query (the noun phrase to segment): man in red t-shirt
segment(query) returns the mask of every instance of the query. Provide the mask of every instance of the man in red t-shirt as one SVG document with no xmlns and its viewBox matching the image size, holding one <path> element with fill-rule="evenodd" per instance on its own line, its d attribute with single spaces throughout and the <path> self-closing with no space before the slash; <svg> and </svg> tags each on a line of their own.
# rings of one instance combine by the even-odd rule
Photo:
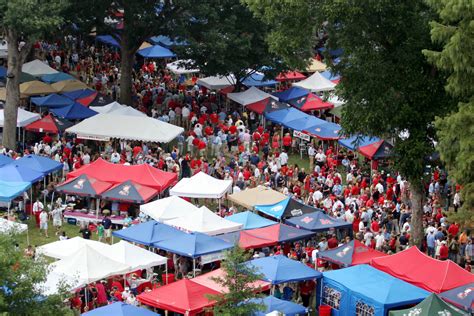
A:
<svg viewBox="0 0 474 316">
<path fill-rule="evenodd" d="M 338 247 L 338 241 L 335 234 L 333 234 L 328 240 L 328 247 L 329 249 L 333 249 Z"/>
<path fill-rule="evenodd" d="M 442 241 L 441 244 L 439 252 L 439 260 L 447 260 L 448 258 L 449 249 L 448 248 L 446 244 L 446 241 Z"/>
</svg>

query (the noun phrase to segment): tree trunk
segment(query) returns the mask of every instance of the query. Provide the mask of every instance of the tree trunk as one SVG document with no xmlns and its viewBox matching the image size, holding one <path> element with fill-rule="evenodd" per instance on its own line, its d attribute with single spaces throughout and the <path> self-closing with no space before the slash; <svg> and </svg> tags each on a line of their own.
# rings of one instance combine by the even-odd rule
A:
<svg viewBox="0 0 474 316">
<path fill-rule="evenodd" d="M 134 63 L 135 57 L 135 50 L 129 48 L 130 44 L 125 31 L 123 33 L 121 40 L 121 67 L 120 90 L 120 103 L 130 106 L 132 106 L 132 71 Z"/>
<path fill-rule="evenodd" d="M 418 182 L 410 181 L 410 196 L 412 213 L 411 218 L 411 244 L 421 248 L 422 242 L 424 237 L 423 222 L 423 193 L 422 184 L 419 180 Z"/>
<path fill-rule="evenodd" d="M 20 94 L 19 85 L 22 62 L 21 63 L 22 58 L 18 49 L 18 38 L 16 32 L 7 31 L 8 51 L 8 67 L 6 87 L 6 102 L 4 110 L 4 121 L 2 145 L 9 149 L 16 150 L 16 130 L 17 124 L 18 106 L 20 102 Z"/>
</svg>

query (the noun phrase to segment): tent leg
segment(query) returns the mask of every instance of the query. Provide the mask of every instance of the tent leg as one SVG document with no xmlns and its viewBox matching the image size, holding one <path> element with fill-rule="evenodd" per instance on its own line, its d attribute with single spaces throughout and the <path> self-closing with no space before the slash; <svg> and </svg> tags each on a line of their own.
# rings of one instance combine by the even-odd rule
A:
<svg viewBox="0 0 474 316">
<path fill-rule="evenodd" d="M 165 264 L 165 270 L 166 280 L 166 284 L 168 284 L 168 270 L 167 261 Z"/>
<path fill-rule="evenodd" d="M 44 187 L 44 207 L 46 207 L 46 177 L 42 178 L 44 179 L 43 183 Z"/>
<path fill-rule="evenodd" d="M 99 209 L 100 200 L 98 197 L 96 200 L 96 219 L 98 219 Z"/>
<path fill-rule="evenodd" d="M 32 215 L 33 213 L 33 187 L 31 187 L 30 190 L 30 205 L 31 209 L 30 211 Z"/>
<path fill-rule="evenodd" d="M 193 258 L 193 279 L 195 276 L 195 269 L 196 265 L 195 258 Z"/>
<path fill-rule="evenodd" d="M 221 211 L 221 200 L 219 197 L 218 202 L 218 210 L 220 214 Z"/>
<path fill-rule="evenodd" d="M 10 211 L 11 203 L 11 199 L 8 203 L 7 213 L 9 217 L 10 215 Z"/>
</svg>

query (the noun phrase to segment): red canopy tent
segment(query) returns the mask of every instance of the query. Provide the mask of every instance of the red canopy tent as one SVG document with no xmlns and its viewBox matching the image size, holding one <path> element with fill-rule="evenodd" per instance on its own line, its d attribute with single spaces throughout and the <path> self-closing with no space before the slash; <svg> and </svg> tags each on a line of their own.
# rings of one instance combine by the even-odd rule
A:
<svg viewBox="0 0 474 316">
<path fill-rule="evenodd" d="M 179 281 L 160 287 L 149 292 L 145 292 L 137 296 L 138 301 L 146 305 L 186 315 L 196 315 L 202 312 L 207 307 L 211 307 L 215 302 L 208 299 L 206 295 L 219 295 L 219 292 L 194 282 L 188 279 L 184 279 Z"/>
<path fill-rule="evenodd" d="M 290 102 L 288 103 L 302 111 L 320 110 L 329 109 L 335 108 L 333 107 L 335 106 L 331 103 L 323 101 L 320 97 L 312 93 L 310 93 L 306 96 L 304 96 L 298 99 L 288 101 Z"/>
<path fill-rule="evenodd" d="M 225 272 L 221 269 L 217 269 L 205 274 L 195 277 L 191 281 L 216 291 L 223 293 L 227 293 L 228 289 L 223 285 L 216 282 L 214 278 L 221 278 L 225 276 Z M 269 290 L 271 286 L 270 282 L 265 281 L 261 280 L 256 281 L 249 285 L 257 290 L 262 291 Z"/>
<path fill-rule="evenodd" d="M 372 266 L 393 276 L 419 287 L 432 292 L 437 293 L 443 292 L 466 284 L 474 282 L 474 274 L 467 271 L 451 261 L 442 261 L 434 259 L 424 254 L 416 247 L 412 247 L 397 254 L 371 259 Z"/>
<path fill-rule="evenodd" d="M 379 141 L 369 144 L 365 146 L 360 146 L 358 149 L 361 154 L 371 160 L 383 159 L 391 156 L 393 147 L 391 144 L 384 140 L 379 140 Z"/>
<path fill-rule="evenodd" d="M 256 237 L 262 240 L 267 240 L 273 244 L 290 241 L 301 240 L 308 238 L 314 235 L 314 232 L 279 223 L 277 224 L 261 228 L 253 229 L 244 231 L 253 238 Z M 250 243 L 250 236 L 248 240 Z"/>
<path fill-rule="evenodd" d="M 275 245 L 279 242 L 277 241 L 272 239 L 272 240 L 260 237 L 255 235 L 248 231 L 241 231 L 240 230 L 239 235 L 238 243 L 241 248 L 248 249 L 258 248 Z"/>
<path fill-rule="evenodd" d="M 388 255 L 384 253 L 368 247 L 359 241 L 355 239 L 355 244 L 354 251 L 352 257 L 352 261 L 351 265 L 368 264 L 369 264 L 371 260 L 375 258 L 387 256 Z"/>
<path fill-rule="evenodd" d="M 362 264 L 369 264 L 372 259 L 377 257 L 386 256 L 386 254 L 366 246 L 366 245 L 357 240 L 353 240 L 348 243 L 342 245 L 336 248 L 318 252 L 317 255 L 318 257 L 335 264 L 344 267 L 352 266 Z"/>
<path fill-rule="evenodd" d="M 101 181 L 109 182 L 113 184 L 118 184 L 126 181 L 131 180 L 139 184 L 153 188 L 161 192 L 177 181 L 177 174 L 163 171 L 146 164 L 134 165 L 128 166 L 121 164 L 113 164 L 100 158 L 90 164 L 82 167 L 66 175 L 68 179 L 74 178 L 84 174 L 95 178 Z"/>
<path fill-rule="evenodd" d="M 277 81 L 289 81 L 293 80 L 297 81 L 301 80 L 306 79 L 306 76 L 303 74 L 299 72 L 295 71 L 290 71 L 288 72 L 280 73 L 276 78 Z"/>
</svg>

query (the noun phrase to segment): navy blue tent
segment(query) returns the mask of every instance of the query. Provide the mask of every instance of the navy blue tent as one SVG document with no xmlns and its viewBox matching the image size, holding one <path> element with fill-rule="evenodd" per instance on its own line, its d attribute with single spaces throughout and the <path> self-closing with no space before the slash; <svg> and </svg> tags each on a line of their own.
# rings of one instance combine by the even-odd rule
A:
<svg viewBox="0 0 474 316">
<path fill-rule="evenodd" d="M 312 207 L 292 198 L 289 198 L 277 203 L 272 205 L 259 205 L 255 206 L 255 209 L 266 214 L 278 219 L 293 217 L 298 216 L 309 213 L 312 213 L 319 210 L 319 209 Z"/>
<path fill-rule="evenodd" d="M 74 77 L 68 74 L 61 72 L 57 72 L 59 73 L 47 74 L 40 77 L 41 81 L 48 83 L 54 83 L 66 80 L 76 79 Z"/>
<path fill-rule="evenodd" d="M 468 284 L 446 291 L 439 294 L 442 299 L 458 307 L 469 312 L 474 312 L 474 283 L 468 283 Z"/>
<path fill-rule="evenodd" d="M 234 245 L 218 238 L 195 232 L 197 233 L 183 233 L 178 236 L 157 242 L 153 242 L 153 246 L 167 251 L 173 253 L 192 258 L 196 258 L 204 255 L 218 252 L 232 248 Z"/>
<path fill-rule="evenodd" d="M 98 35 L 97 37 L 96 35 L 96 40 L 105 44 L 118 48 L 120 48 L 120 45 L 115 38 L 110 35 Z"/>
<path fill-rule="evenodd" d="M 18 166 L 28 168 L 40 172 L 45 175 L 47 175 L 55 171 L 62 170 L 63 164 L 47 157 L 40 156 L 32 154 L 30 154 L 19 159 L 15 161 Z"/>
<path fill-rule="evenodd" d="M 0 67 L 0 78 L 5 78 L 7 73 L 7 69 L 5 67 L 1 66 Z"/>
<path fill-rule="evenodd" d="M 247 86 L 248 87 L 254 86 L 256 87 L 275 86 L 278 82 L 274 80 L 265 80 L 265 76 L 263 74 L 255 73 L 248 76 L 241 81 L 243 85 Z"/>
<path fill-rule="evenodd" d="M 353 151 L 357 150 L 357 148 L 369 145 L 377 142 L 381 140 L 380 139 L 376 137 L 357 135 L 353 136 L 351 136 L 351 137 L 338 140 L 339 144 Z"/>
<path fill-rule="evenodd" d="M 91 89 L 79 89 L 81 90 L 76 90 L 67 92 L 63 92 L 62 95 L 72 100 L 75 100 L 90 96 L 91 95 L 96 92 L 97 91 L 95 91 Z"/>
<path fill-rule="evenodd" d="M 174 53 L 167 48 L 163 47 L 159 45 L 155 45 L 139 50 L 137 53 L 143 57 L 148 58 L 171 58 L 176 56 Z"/>
<path fill-rule="evenodd" d="M 424 290 L 376 269 L 368 265 L 363 264 L 342 269 L 324 272 L 322 289 L 321 304 L 332 306 L 332 311 L 331 315 L 335 316 L 350 315 L 356 315 L 356 311 L 368 311 L 363 315 L 383 316 L 387 315 L 390 309 L 398 309 L 419 303 L 431 293 Z"/>
<path fill-rule="evenodd" d="M 113 200 L 124 201 L 134 203 L 142 204 L 146 203 L 159 194 L 159 190 L 149 187 L 145 186 L 130 180 L 121 183 L 116 185 L 100 195 L 102 198 L 108 200 Z"/>
<path fill-rule="evenodd" d="M 6 165 L 0 168 L 0 180 L 10 182 L 26 182 L 33 183 L 43 178 L 44 177 L 43 173 L 39 172 L 23 166 L 18 165 L 15 161 L 11 163 Z"/>
<path fill-rule="evenodd" d="M 32 103 L 38 106 L 40 106 L 52 108 L 58 108 L 71 105 L 73 102 L 72 100 L 64 96 L 57 94 L 50 94 L 50 95 L 42 97 L 32 97 L 31 100 Z"/>
<path fill-rule="evenodd" d="M 73 104 L 66 106 L 58 108 L 52 108 L 51 111 L 52 112 L 57 116 L 66 119 L 70 120 L 83 119 L 91 117 L 99 113 L 86 107 L 78 103 L 74 102 Z"/>
<path fill-rule="evenodd" d="M 87 175 L 83 174 L 75 178 L 69 180 L 55 187 L 55 191 L 59 192 L 74 195 L 93 197 L 97 197 L 110 188 L 112 184 L 107 182 L 101 181 Z"/>
<path fill-rule="evenodd" d="M 271 283 L 272 284 L 279 284 L 287 282 L 295 282 L 307 280 L 313 280 L 321 277 L 323 275 L 318 271 L 298 261 L 290 259 L 282 255 L 277 255 L 268 257 L 260 258 L 249 261 L 246 264 L 251 267 L 255 268 L 257 273 L 262 275 L 262 279 Z"/>
<path fill-rule="evenodd" d="M 178 230 L 170 226 L 156 222 L 157 221 L 152 220 L 147 222 L 132 226 L 131 227 L 116 231 L 113 232 L 113 235 L 123 239 L 129 241 L 148 246 L 153 246 L 154 243 L 162 241 L 169 239 L 175 239 L 179 236 L 187 233 Z"/>
<path fill-rule="evenodd" d="M 84 316 L 143 316 L 158 316 L 160 315 L 149 310 L 144 308 L 140 308 L 135 306 L 126 304 L 122 302 L 115 302 L 115 303 L 101 307 L 97 308 L 93 310 L 82 314 Z"/>
<path fill-rule="evenodd" d="M 158 36 L 154 36 L 150 38 L 150 40 L 152 43 L 161 45 L 167 47 L 176 46 L 180 46 L 187 45 L 189 44 L 185 41 L 182 41 L 174 40 L 167 36 L 160 35 Z"/>
<path fill-rule="evenodd" d="M 287 102 L 291 100 L 298 99 L 305 96 L 309 94 L 309 91 L 305 89 L 297 87 L 292 87 L 289 89 L 284 91 L 273 93 L 273 95 L 277 97 L 280 100 L 278 101 Z"/>
<path fill-rule="evenodd" d="M 0 155 L 0 167 L 10 163 L 14 161 L 13 159 L 8 156 L 1 154 Z"/>
<path fill-rule="evenodd" d="M 251 314 L 254 316 L 264 316 L 274 311 L 277 311 L 287 316 L 306 315 L 308 311 L 304 306 L 297 304 L 293 302 L 279 299 L 273 296 L 268 296 L 264 298 L 250 299 L 248 302 L 264 305 L 266 310 L 262 311 L 258 311 Z"/>
<path fill-rule="evenodd" d="M 287 219 L 285 223 L 292 225 L 298 228 L 301 228 L 313 231 L 323 231 L 328 230 L 332 228 L 337 229 L 352 229 L 352 224 L 340 219 L 334 218 L 328 215 L 321 211 L 315 211 L 317 212 L 309 213 L 304 215 L 291 218 Z"/>
</svg>

